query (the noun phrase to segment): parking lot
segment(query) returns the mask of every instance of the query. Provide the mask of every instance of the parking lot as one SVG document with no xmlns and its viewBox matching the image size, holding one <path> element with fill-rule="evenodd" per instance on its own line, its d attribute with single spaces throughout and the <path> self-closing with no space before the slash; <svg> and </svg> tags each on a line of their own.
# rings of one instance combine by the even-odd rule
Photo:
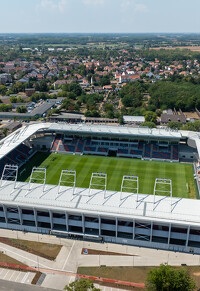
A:
<svg viewBox="0 0 200 291">
<path fill-rule="evenodd" d="M 35 275 L 35 273 L 31 272 L 24 272 L 18 271 L 2 268 L 0 268 L 0 279 L 1 279 L 14 282 L 22 283 L 27 284 L 31 284 L 32 281 Z"/>
</svg>

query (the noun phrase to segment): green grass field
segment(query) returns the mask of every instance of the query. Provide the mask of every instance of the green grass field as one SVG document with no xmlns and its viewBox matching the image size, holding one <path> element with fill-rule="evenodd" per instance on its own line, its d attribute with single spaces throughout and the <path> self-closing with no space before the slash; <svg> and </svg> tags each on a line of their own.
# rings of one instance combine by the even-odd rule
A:
<svg viewBox="0 0 200 291">
<path fill-rule="evenodd" d="M 85 188 L 89 187 L 89 184 L 92 172 L 100 172 L 107 173 L 108 180 L 107 183 L 107 190 L 120 191 L 121 183 L 123 175 L 134 175 L 139 177 L 139 193 L 149 194 L 153 194 L 154 183 L 156 178 L 171 178 L 172 182 L 173 196 L 189 198 L 196 198 L 196 189 L 193 174 L 192 164 L 160 162 L 143 161 L 136 159 L 118 158 L 94 156 L 79 156 L 58 154 L 50 153 L 52 154 L 44 153 L 38 153 L 30 160 L 31 161 L 20 170 L 18 179 L 21 181 L 29 181 L 29 179 L 33 166 L 44 167 L 47 169 L 47 175 L 46 184 L 58 184 L 62 169 L 76 170 L 77 177 L 76 182 L 76 186 Z"/>
</svg>

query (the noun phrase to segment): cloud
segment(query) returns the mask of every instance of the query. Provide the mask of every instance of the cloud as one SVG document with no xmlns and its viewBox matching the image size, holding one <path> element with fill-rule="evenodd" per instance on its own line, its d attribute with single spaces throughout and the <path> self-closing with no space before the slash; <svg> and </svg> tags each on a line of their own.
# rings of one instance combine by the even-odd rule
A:
<svg viewBox="0 0 200 291">
<path fill-rule="evenodd" d="M 136 4 L 135 5 L 135 11 L 138 12 L 136 11 L 141 12 L 147 12 L 148 10 L 147 6 L 143 4 L 138 4 L 140 3 Z"/>
<path fill-rule="evenodd" d="M 68 2 L 68 0 L 41 0 L 39 4 L 36 6 L 36 10 L 39 11 L 42 9 L 43 10 L 47 10 L 47 9 L 58 11 L 61 13 L 62 13 L 67 6 Z"/>
<path fill-rule="evenodd" d="M 86 5 L 94 5 L 92 6 L 104 5 L 105 4 L 105 0 L 82 0 L 82 2 Z"/>
<path fill-rule="evenodd" d="M 148 7 L 145 4 L 136 2 L 135 0 L 121 0 L 121 7 L 123 11 L 127 11 L 128 9 L 130 12 L 130 8 L 133 12 L 146 12 L 148 11 Z"/>
</svg>

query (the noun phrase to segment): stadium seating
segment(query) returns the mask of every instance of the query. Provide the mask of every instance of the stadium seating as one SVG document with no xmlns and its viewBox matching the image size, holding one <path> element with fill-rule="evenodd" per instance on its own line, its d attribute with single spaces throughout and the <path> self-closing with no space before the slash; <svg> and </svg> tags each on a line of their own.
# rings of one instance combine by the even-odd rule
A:
<svg viewBox="0 0 200 291">
<path fill-rule="evenodd" d="M 174 160 L 178 160 L 179 159 L 178 156 L 178 145 L 173 145 L 173 150 L 172 159 Z"/>
<path fill-rule="evenodd" d="M 142 157 L 143 150 L 142 152 L 142 150 L 132 149 L 130 150 L 130 154 L 137 157 L 138 155 L 138 157 Z"/>
<path fill-rule="evenodd" d="M 145 158 L 150 158 L 151 156 L 151 144 L 145 144 L 145 148 L 144 155 Z"/>
<path fill-rule="evenodd" d="M 119 148 L 118 150 L 118 154 L 128 154 L 128 148 Z"/>
<path fill-rule="evenodd" d="M 171 148 L 168 146 L 165 147 L 161 149 L 158 144 L 153 144 L 152 155 L 152 159 L 156 159 L 169 160 L 171 159 Z"/>
<path fill-rule="evenodd" d="M 21 144 L 11 152 L 4 158 L 1 160 L 0 167 L 0 175 L 2 174 L 4 167 L 7 164 L 9 164 L 21 166 L 30 156 L 33 150 L 24 144 Z"/>
<path fill-rule="evenodd" d="M 85 154 L 92 153 L 98 155 L 108 155 L 109 150 L 115 148 L 116 150 L 117 156 L 129 157 L 140 158 L 152 159 L 167 160 L 178 160 L 179 153 L 178 152 L 178 145 L 170 145 L 160 144 L 155 141 L 150 142 L 140 141 L 136 141 L 130 142 L 132 141 L 122 140 L 118 141 L 106 139 L 101 139 L 81 138 L 76 138 L 72 137 L 68 138 L 64 138 L 60 136 L 56 136 L 52 145 L 51 151 L 56 151 L 64 153 L 74 153 L 81 154 L 81 153 Z"/>
<path fill-rule="evenodd" d="M 98 147 L 97 152 L 103 153 L 107 153 L 108 152 L 108 148 L 102 147 Z"/>
<path fill-rule="evenodd" d="M 84 140 L 80 139 L 79 139 L 77 143 L 76 152 L 81 153 L 83 150 L 84 144 Z"/>
<path fill-rule="evenodd" d="M 56 151 L 57 149 L 58 144 L 60 140 L 59 138 L 55 138 L 51 148 L 51 151 Z"/>
</svg>

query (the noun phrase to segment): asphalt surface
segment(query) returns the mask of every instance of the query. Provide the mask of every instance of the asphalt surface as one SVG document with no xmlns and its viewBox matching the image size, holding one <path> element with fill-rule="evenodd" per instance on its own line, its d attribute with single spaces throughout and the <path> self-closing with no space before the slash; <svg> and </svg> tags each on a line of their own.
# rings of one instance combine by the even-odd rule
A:
<svg viewBox="0 0 200 291">
<path fill-rule="evenodd" d="M 0 291 L 32 291 L 54 291 L 57 289 L 51 289 L 37 286 L 22 284 L 14 282 L 4 281 L 6 280 L 0 280 Z"/>
</svg>

